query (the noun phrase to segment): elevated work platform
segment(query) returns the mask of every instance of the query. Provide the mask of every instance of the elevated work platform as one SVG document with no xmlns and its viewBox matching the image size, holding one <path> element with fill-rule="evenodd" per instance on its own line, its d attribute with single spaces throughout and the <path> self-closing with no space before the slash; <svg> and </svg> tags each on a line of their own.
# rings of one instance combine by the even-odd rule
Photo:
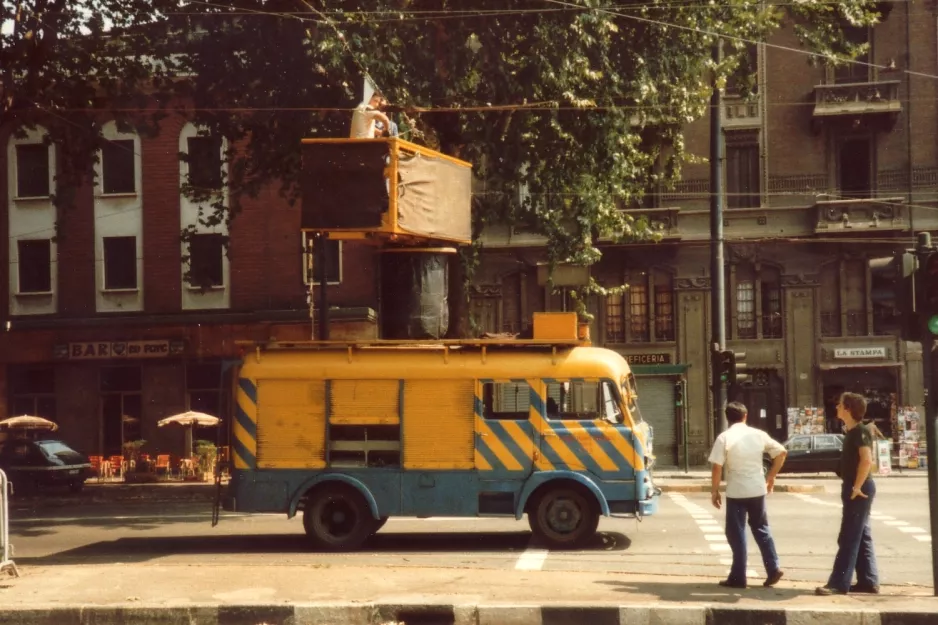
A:
<svg viewBox="0 0 938 625">
<path fill-rule="evenodd" d="M 379 244 L 421 244 L 434 243 L 469 244 L 471 240 L 471 164 L 419 145 L 396 138 L 364 139 L 302 139 L 303 168 L 301 229 L 324 234 L 330 239 L 348 240 L 357 239 L 373 240 Z"/>
</svg>

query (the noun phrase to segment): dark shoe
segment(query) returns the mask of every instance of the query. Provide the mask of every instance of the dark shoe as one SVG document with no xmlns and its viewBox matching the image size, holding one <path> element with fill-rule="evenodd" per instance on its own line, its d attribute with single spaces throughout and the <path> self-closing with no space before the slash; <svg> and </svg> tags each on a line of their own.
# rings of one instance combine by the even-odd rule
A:
<svg viewBox="0 0 938 625">
<path fill-rule="evenodd" d="M 856 584 L 849 587 L 849 593 L 880 594 L 880 589 L 878 585 L 867 586 L 867 585 Z"/>
<path fill-rule="evenodd" d="M 768 577 L 762 585 L 766 587 L 771 587 L 778 583 L 784 574 L 783 570 L 778 569 L 775 573 Z"/>
<path fill-rule="evenodd" d="M 746 583 L 739 584 L 739 583 L 732 582 L 729 580 L 722 580 L 718 582 L 719 586 L 738 589 L 746 589 L 747 587 Z"/>
<path fill-rule="evenodd" d="M 820 596 L 841 595 L 846 595 L 847 591 L 827 586 L 823 586 L 815 588 L 815 594 Z"/>
</svg>

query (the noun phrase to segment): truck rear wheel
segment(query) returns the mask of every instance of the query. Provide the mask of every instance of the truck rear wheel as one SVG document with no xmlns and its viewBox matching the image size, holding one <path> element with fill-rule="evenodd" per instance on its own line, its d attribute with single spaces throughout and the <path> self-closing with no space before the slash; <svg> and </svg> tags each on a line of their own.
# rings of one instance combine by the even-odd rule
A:
<svg viewBox="0 0 938 625">
<path fill-rule="evenodd" d="M 595 535 L 599 520 L 599 509 L 591 494 L 580 488 L 568 486 L 559 486 L 550 489 L 540 495 L 528 511 L 528 518 L 531 529 L 538 541 L 552 548 L 569 549 L 581 547 Z"/>
<path fill-rule="evenodd" d="M 333 552 L 354 550 L 360 547 L 369 536 L 374 533 L 378 523 L 373 517 L 364 497 L 354 488 L 344 485 L 328 485 L 310 492 L 304 509 L 303 522 L 304 528 L 313 547 L 320 550 Z"/>
</svg>

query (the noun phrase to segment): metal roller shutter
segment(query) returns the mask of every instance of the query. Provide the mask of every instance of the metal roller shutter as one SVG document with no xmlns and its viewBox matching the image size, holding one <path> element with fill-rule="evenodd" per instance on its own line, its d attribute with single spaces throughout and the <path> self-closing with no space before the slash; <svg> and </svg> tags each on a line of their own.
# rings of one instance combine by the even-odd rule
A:
<svg viewBox="0 0 938 625">
<path fill-rule="evenodd" d="M 674 399 L 674 388 L 675 380 L 670 377 L 656 377 L 636 376 L 636 382 L 638 397 L 638 404 L 643 418 L 653 429 L 653 451 L 658 465 L 669 466 L 676 464 L 676 456 L 677 438 Z"/>
</svg>

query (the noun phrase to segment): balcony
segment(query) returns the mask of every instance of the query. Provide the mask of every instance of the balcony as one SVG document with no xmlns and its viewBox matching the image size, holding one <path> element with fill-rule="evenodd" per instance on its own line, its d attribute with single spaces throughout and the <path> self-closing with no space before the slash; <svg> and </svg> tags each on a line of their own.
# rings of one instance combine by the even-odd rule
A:
<svg viewBox="0 0 938 625">
<path fill-rule="evenodd" d="M 814 206 L 815 216 L 815 234 L 849 233 L 854 234 L 865 231 L 899 231 L 908 229 L 908 209 L 905 205 L 905 198 L 899 197 L 865 198 L 823 201 L 817 201 Z"/>
<path fill-rule="evenodd" d="M 893 118 L 901 111 L 901 103 L 899 97 L 899 80 L 888 81 L 816 85 L 815 90 L 815 106 L 812 114 L 815 121 L 840 117 L 852 117 L 871 115 L 886 115 Z"/>
</svg>

